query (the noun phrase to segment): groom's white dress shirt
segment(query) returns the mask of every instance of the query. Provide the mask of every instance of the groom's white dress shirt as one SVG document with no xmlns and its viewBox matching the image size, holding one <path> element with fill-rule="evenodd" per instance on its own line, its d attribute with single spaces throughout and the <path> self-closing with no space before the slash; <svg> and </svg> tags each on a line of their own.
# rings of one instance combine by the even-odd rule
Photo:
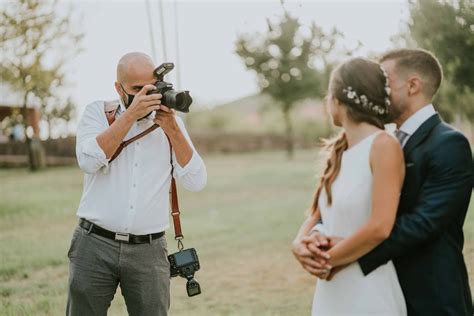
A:
<svg viewBox="0 0 474 316">
<path fill-rule="evenodd" d="M 400 126 L 399 130 L 409 135 L 403 140 L 402 147 L 404 147 L 408 141 L 411 136 L 415 133 L 422 124 L 432 116 L 436 114 L 436 110 L 434 108 L 432 104 L 428 104 L 416 112 L 411 116 Z"/>
<path fill-rule="evenodd" d="M 169 152 L 169 142 L 163 130 L 159 128 L 127 146 L 115 160 L 109 164 L 104 152 L 97 142 L 96 137 L 109 127 L 104 111 L 104 101 L 97 101 L 87 106 L 78 126 L 76 140 L 76 154 L 79 166 L 85 172 L 82 197 L 77 212 L 77 217 L 87 219 L 95 224 L 111 231 L 141 235 L 160 232 L 166 230 L 169 226 L 169 192 L 171 177 L 171 166 Z M 193 149 L 192 159 L 183 168 L 179 165 L 173 152 L 174 175 L 184 188 L 191 191 L 199 191 L 205 186 L 207 179 L 207 174 L 205 166 L 201 158 L 195 149 L 181 119 L 176 115 L 176 120 L 179 127 Z M 145 130 L 153 124 L 153 114 L 149 117 L 135 122 L 123 140 L 127 140 Z M 117 116 L 126 111 L 121 103 Z"/>
</svg>

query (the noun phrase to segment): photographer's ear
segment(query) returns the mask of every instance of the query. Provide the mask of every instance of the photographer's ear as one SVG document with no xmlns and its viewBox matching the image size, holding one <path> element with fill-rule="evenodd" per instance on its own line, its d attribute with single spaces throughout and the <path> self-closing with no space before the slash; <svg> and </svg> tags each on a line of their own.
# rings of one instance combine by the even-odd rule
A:
<svg viewBox="0 0 474 316">
<path fill-rule="evenodd" d="M 128 101 L 128 97 L 125 95 L 124 96 L 124 91 L 122 90 L 121 85 L 117 80 L 114 84 L 115 88 L 116 91 L 122 101 L 124 105 L 126 105 Z"/>
<path fill-rule="evenodd" d="M 123 93 L 119 82 L 117 81 L 116 80 L 114 84 L 116 92 L 123 98 Z"/>
</svg>

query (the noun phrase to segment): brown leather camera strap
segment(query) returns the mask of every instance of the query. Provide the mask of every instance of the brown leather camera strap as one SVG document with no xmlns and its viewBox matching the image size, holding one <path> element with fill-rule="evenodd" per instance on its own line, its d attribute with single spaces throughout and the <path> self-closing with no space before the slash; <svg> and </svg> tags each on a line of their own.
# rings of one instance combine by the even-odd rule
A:
<svg viewBox="0 0 474 316">
<path fill-rule="evenodd" d="M 154 124 L 149 128 L 144 131 L 133 137 L 128 140 L 122 142 L 114 153 L 109 161 L 109 163 L 110 163 L 117 158 L 120 153 L 121 153 L 123 149 L 133 142 L 145 136 L 160 126 L 156 124 Z"/>
<path fill-rule="evenodd" d="M 177 189 L 176 185 L 176 181 L 173 174 L 174 170 L 173 160 L 172 155 L 172 147 L 171 142 L 167 134 L 168 141 L 170 150 L 170 162 L 172 167 L 171 170 L 171 178 L 170 197 L 171 209 L 171 213 L 173 220 L 174 227 L 175 233 L 175 240 L 179 240 L 183 238 L 182 229 L 181 231 L 180 213 L 178 199 Z"/>
<path fill-rule="evenodd" d="M 175 239 L 178 240 L 178 247 L 182 247 L 181 239 L 183 239 L 183 236 L 181 228 L 180 215 L 177 190 L 176 181 L 173 174 L 174 170 L 172 151 L 172 146 L 169 137 L 165 134 L 167 138 L 169 145 L 170 152 L 171 174 L 171 180 L 170 193 L 171 213 L 173 220 L 175 235 Z M 137 140 L 145 136 L 150 133 L 154 130 L 160 126 L 158 124 L 154 124 L 154 125 L 137 135 L 133 137 L 126 141 L 122 142 L 114 153 L 109 161 L 110 164 L 115 158 L 116 159 L 125 147 Z M 111 125 L 114 120 L 113 120 L 108 124 Z"/>
</svg>

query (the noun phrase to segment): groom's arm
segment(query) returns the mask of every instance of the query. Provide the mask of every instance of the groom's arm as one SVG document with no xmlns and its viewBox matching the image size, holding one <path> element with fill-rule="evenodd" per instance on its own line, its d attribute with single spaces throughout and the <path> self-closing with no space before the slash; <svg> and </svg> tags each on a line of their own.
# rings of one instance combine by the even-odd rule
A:
<svg viewBox="0 0 474 316">
<path fill-rule="evenodd" d="M 413 212 L 399 216 L 396 221 L 390 237 L 369 253 L 358 260 L 364 274 L 367 275 L 381 265 L 406 254 L 423 244 L 436 238 L 446 226 L 457 220 L 464 218 L 465 206 L 469 201 L 472 190 L 473 168 L 470 147 L 466 138 L 460 132 L 452 132 L 436 145 L 433 153 L 426 153 L 431 156 L 428 164 L 427 177 L 423 185 L 416 205 Z"/>
</svg>

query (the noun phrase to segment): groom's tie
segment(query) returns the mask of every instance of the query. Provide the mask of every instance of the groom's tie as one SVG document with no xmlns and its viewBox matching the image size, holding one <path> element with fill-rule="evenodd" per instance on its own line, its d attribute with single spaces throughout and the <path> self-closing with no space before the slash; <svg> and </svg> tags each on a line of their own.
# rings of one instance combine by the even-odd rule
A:
<svg viewBox="0 0 474 316">
<path fill-rule="evenodd" d="M 402 146 L 403 147 L 405 141 L 409 135 L 409 134 L 401 130 L 396 130 L 395 133 L 396 138 L 397 138 Z"/>
</svg>

